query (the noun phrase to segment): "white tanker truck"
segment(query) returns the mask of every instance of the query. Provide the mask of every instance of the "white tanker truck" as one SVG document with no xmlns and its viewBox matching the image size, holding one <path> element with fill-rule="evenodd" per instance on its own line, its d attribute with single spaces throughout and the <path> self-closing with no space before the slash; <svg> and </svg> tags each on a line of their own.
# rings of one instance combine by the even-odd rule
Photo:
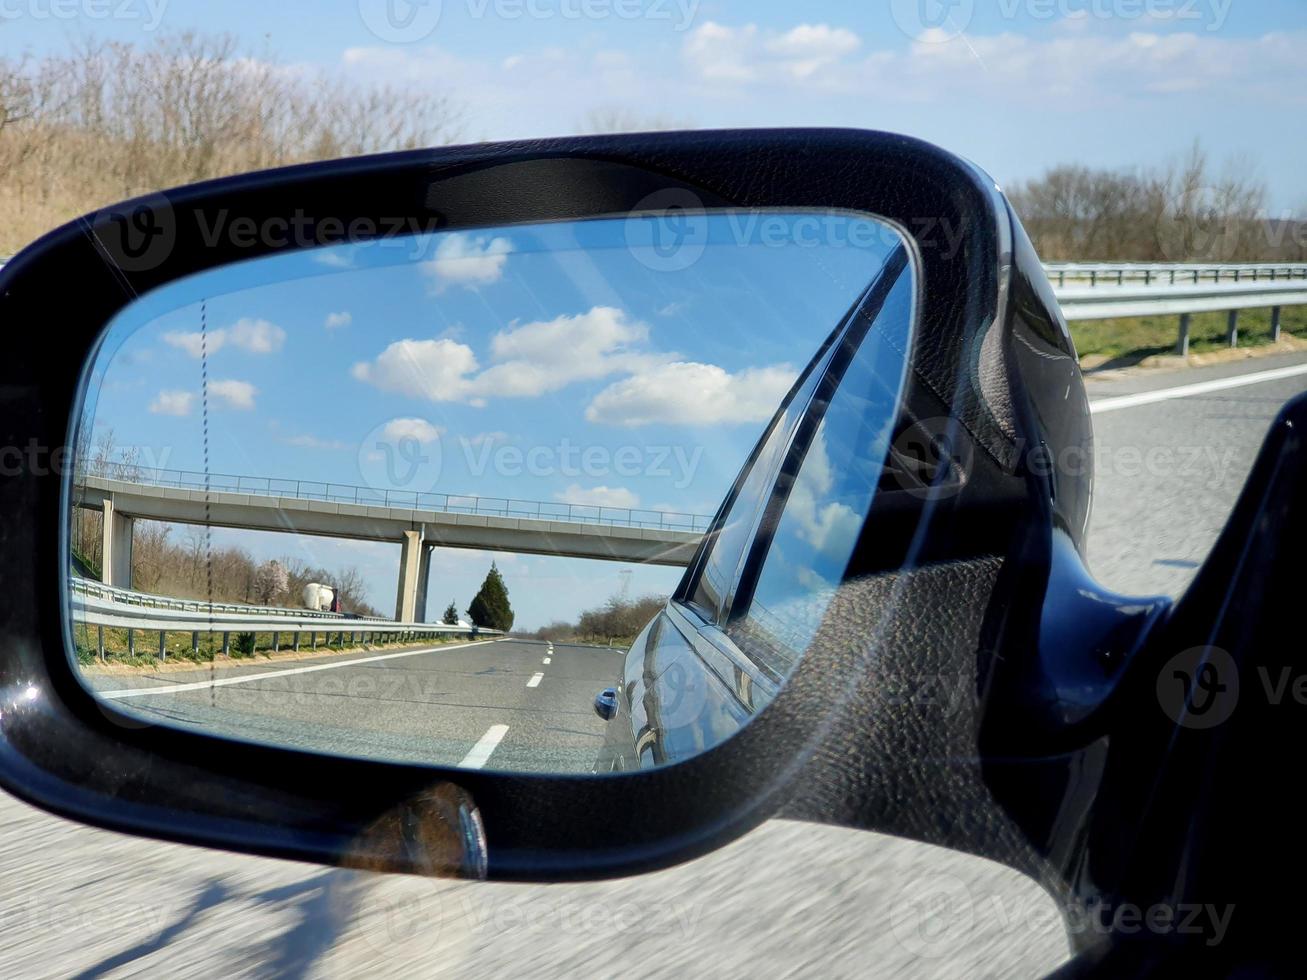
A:
<svg viewBox="0 0 1307 980">
<path fill-rule="evenodd" d="M 305 607 L 311 610 L 320 611 L 341 612 L 338 589 L 319 583 L 310 583 L 305 586 L 303 597 Z"/>
</svg>

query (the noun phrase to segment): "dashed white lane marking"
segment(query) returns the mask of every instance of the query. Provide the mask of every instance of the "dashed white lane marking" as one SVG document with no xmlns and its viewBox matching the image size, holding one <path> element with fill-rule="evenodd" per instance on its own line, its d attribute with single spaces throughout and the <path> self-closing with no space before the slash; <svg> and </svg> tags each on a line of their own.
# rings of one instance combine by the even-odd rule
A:
<svg viewBox="0 0 1307 980">
<path fill-rule="evenodd" d="M 535 672 L 526 685 L 529 688 L 537 687 L 540 683 L 544 676 L 543 672 Z"/>
<path fill-rule="evenodd" d="M 120 699 L 162 694 L 171 694 L 255 682 L 280 677 L 295 675 L 421 655 L 433 652 L 467 648 L 502 641 L 498 640 L 487 640 L 461 644 L 440 646 L 340 661 L 204 681 L 157 687 L 116 690 L 100 690 L 95 693 L 106 699 Z"/>
<path fill-rule="evenodd" d="M 490 727 L 467 754 L 458 764 L 458 768 L 469 768 L 478 769 L 483 767 L 487 762 L 495 749 L 509 730 L 509 726 L 502 724 L 498 724 Z"/>
<path fill-rule="evenodd" d="M 548 665 L 552 662 L 550 657 L 545 657 L 542 661 L 543 665 Z"/>
<path fill-rule="evenodd" d="M 1090 414 L 1095 414 L 1145 405 L 1172 399 L 1197 395 L 1294 377 L 1307 374 L 1307 364 L 1303 364 L 1248 374 L 1127 395 L 1106 398 L 1090 402 Z"/>
</svg>

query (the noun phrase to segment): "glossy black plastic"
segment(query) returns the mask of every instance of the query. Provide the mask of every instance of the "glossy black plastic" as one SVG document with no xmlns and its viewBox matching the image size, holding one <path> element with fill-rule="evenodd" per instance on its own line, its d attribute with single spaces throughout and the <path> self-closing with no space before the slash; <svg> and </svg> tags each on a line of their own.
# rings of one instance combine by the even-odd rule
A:
<svg viewBox="0 0 1307 980">
<path fill-rule="evenodd" d="M 994 858 L 1030 874 L 1067 904 L 1095 889 L 1158 890 L 1163 879 L 1112 857 L 1129 812 L 1154 873 L 1184 863 L 1164 824 L 1137 815 L 1155 803 L 1147 777 L 1167 770 L 1175 731 L 1149 711 L 1147 678 L 1158 635 L 1207 635 L 1231 558 L 1228 543 L 1195 589 L 1208 597 L 1169 616 L 1165 602 L 1104 595 L 1086 576 L 1081 562 L 1092 475 L 1060 461 L 1091 446 L 1091 426 L 1074 350 L 1034 253 L 995 186 L 975 168 L 940 150 L 903 137 L 849 131 L 804 130 L 603 137 L 440 149 L 296 168 L 187 187 L 69 225 L 38 242 L 0 271 L 0 315 L 9 345 L 0 367 L 0 414 L 9 444 L 64 445 L 80 369 L 106 322 L 135 296 L 186 274 L 305 243 L 209 241 L 202 233 L 218 211 L 259 225 L 298 218 L 309 242 L 330 241 L 337 226 L 463 228 L 656 210 L 669 191 L 692 194 L 703 207 L 836 209 L 877 215 L 902 229 L 919 277 L 920 305 L 896 434 L 945 433 L 949 458 L 928 466 L 908 454 L 883 479 L 829 620 L 785 686 L 734 738 L 697 757 L 651 771 L 595 776 L 510 775 L 352 760 L 149 729 L 92 700 L 73 674 L 66 649 L 61 475 L 32 468 L 0 484 L 0 636 L 0 783 L 41 806 L 88 822 L 153 836 L 311 860 L 428 873 L 467 873 L 379 838 L 375 828 L 444 808 L 481 811 L 490 878 L 544 880 L 611 876 L 665 866 L 710 850 L 776 813 L 906 835 Z M 132 248 L 122 232 L 143 216 L 164 230 L 168 249 Z M 1183 799 L 1195 770 L 1188 759 L 1175 767 L 1172 794 Z"/>
</svg>

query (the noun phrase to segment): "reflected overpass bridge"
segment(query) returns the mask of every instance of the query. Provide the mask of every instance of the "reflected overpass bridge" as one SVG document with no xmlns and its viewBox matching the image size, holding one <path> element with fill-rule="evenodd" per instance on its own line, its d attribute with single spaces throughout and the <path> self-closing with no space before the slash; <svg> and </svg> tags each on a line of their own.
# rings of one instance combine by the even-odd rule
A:
<svg viewBox="0 0 1307 980">
<path fill-rule="evenodd" d="M 596 506 L 370 488 L 338 484 L 133 467 L 77 477 L 72 488 L 72 506 L 102 511 L 102 580 L 108 585 L 131 589 L 132 529 L 136 519 L 394 543 L 401 545 L 395 621 L 424 622 L 431 554 L 437 546 L 670 566 L 687 566 L 712 518 L 706 516 Z"/>
</svg>

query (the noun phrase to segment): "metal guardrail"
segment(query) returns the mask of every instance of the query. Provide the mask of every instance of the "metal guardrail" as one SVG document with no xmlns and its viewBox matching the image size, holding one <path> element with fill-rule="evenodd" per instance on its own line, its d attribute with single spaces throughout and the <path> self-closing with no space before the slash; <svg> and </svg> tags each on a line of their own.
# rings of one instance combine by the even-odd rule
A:
<svg viewBox="0 0 1307 980">
<path fill-rule="evenodd" d="M 432 511 L 437 512 L 688 532 L 707 532 L 712 516 L 661 511 L 430 492 L 383 489 L 340 483 L 167 469 L 112 463 L 97 468 L 94 476 L 153 486 L 190 490 L 224 492 Z"/>
<path fill-rule="evenodd" d="M 224 602 L 214 602 L 157 595 L 108 585 L 91 579 L 75 578 L 69 583 L 73 592 L 80 595 L 109 601 L 119 605 L 128 605 L 140 608 L 199 613 L 207 616 L 211 614 L 233 614 L 248 617 L 278 616 L 300 618 L 341 619 L 340 614 L 327 611 Z M 360 617 L 354 621 L 391 622 L 384 617 Z"/>
<path fill-rule="evenodd" d="M 1045 269 L 1060 284 L 1053 288 L 1068 321 L 1175 315 L 1179 317 L 1176 353 L 1188 354 L 1192 313 L 1227 312 L 1226 342 L 1229 347 L 1238 347 L 1239 313 L 1243 309 L 1270 308 L 1272 342 L 1280 341 L 1283 306 L 1307 305 L 1307 264 L 1247 265 L 1046 264 Z M 1076 281 L 1079 285 L 1067 286 L 1066 281 Z"/>
<path fill-rule="evenodd" d="M 1044 270 L 1056 287 L 1072 284 L 1087 284 L 1091 286 L 1136 284 L 1166 286 L 1190 284 L 1260 281 L 1307 280 L 1307 263 L 1176 264 L 1156 263 L 1044 263 Z"/>
<path fill-rule="evenodd" d="M 457 625 L 400 622 L 375 618 L 349 618 L 313 610 L 254 606 L 230 603 L 213 603 L 144 594 L 77 578 L 71 581 L 73 624 L 96 628 L 97 657 L 105 659 L 104 629 L 126 629 L 129 655 L 135 655 L 135 633 L 158 634 L 157 657 L 166 660 L 166 635 L 171 632 L 191 632 L 193 650 L 198 650 L 199 634 L 222 635 L 224 656 L 230 656 L 231 633 L 272 633 L 274 652 L 279 651 L 281 634 L 290 634 L 293 650 L 299 650 L 302 636 L 308 635 L 311 649 L 317 650 L 319 633 L 328 647 L 335 635 L 337 647 L 343 646 L 346 635 L 354 642 L 370 642 L 381 637 L 403 640 L 419 640 L 454 635 L 502 635 L 500 631 Z"/>
</svg>

